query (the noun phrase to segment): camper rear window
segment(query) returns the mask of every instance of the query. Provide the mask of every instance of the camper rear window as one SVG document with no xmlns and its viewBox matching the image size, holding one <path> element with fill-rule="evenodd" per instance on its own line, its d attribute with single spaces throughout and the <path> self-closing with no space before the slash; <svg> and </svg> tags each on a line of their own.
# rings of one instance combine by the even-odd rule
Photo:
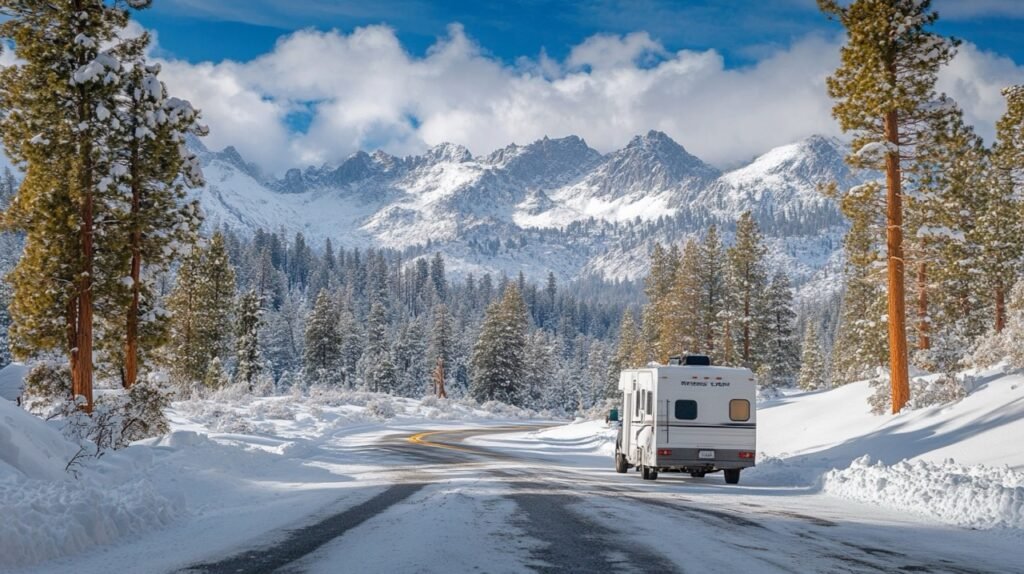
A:
<svg viewBox="0 0 1024 574">
<path fill-rule="evenodd" d="M 732 399 L 729 404 L 729 416 L 732 421 L 739 421 L 741 422 L 750 420 L 750 404 L 748 400 L 740 399 Z"/>
<path fill-rule="evenodd" d="M 675 418 L 678 420 L 695 420 L 697 417 L 697 402 L 692 400 L 677 400 L 675 403 Z"/>
</svg>

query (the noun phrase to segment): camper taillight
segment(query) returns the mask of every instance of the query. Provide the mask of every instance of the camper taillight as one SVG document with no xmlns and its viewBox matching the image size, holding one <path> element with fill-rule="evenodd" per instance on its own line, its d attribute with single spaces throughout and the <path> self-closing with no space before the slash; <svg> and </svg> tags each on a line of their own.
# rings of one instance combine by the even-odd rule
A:
<svg viewBox="0 0 1024 574">
<path fill-rule="evenodd" d="M 742 459 L 754 459 L 755 457 L 755 453 L 751 451 L 740 451 L 739 454 L 739 458 Z"/>
<path fill-rule="evenodd" d="M 657 455 L 662 456 L 671 456 L 673 450 L 669 449 L 657 449 Z"/>
</svg>

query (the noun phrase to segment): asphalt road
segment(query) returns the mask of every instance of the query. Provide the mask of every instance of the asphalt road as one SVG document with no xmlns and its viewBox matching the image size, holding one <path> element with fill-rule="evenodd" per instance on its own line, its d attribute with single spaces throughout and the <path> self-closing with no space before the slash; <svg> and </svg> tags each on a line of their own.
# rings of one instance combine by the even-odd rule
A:
<svg viewBox="0 0 1024 574">
<path fill-rule="evenodd" d="M 832 504 L 827 497 L 699 482 L 663 474 L 658 482 L 642 482 L 637 474 L 600 474 L 552 465 L 550 461 L 465 444 L 468 437 L 541 427 L 508 427 L 436 431 L 384 437 L 376 447 L 398 463 L 392 471 L 390 486 L 363 503 L 284 533 L 269 545 L 253 548 L 214 562 L 194 565 L 181 572 L 222 574 L 319 571 L 340 572 L 358 571 L 328 549 L 356 530 L 369 537 L 422 536 L 420 531 L 403 532 L 394 525 L 372 528 L 383 512 L 399 509 L 426 495 L 425 487 L 476 477 L 516 507 L 506 526 L 531 542 L 520 545 L 515 564 L 490 562 L 482 558 L 473 571 L 600 572 L 944 572 L 959 574 L 1024 571 L 1024 550 L 1015 556 L 986 550 L 970 532 L 909 520 L 873 519 L 870 508 L 851 511 L 848 505 Z M 421 572 L 457 572 L 445 564 L 423 562 L 397 569 Z M 441 512 L 438 505 L 421 501 L 414 512 Z"/>
</svg>

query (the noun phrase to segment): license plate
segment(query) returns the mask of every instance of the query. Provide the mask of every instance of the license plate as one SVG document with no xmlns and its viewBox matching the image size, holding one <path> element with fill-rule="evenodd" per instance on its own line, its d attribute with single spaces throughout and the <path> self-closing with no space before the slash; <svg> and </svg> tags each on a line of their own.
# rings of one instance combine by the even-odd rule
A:
<svg viewBox="0 0 1024 574">
<path fill-rule="evenodd" d="M 698 453 L 698 457 L 701 459 L 715 459 L 715 450 L 700 450 Z"/>
</svg>

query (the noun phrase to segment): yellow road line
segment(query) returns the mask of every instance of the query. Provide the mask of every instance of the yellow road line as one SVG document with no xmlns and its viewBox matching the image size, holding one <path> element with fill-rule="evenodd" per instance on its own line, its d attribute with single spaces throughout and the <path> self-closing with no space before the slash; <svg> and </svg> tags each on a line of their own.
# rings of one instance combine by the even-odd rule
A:
<svg viewBox="0 0 1024 574">
<path fill-rule="evenodd" d="M 415 434 L 407 438 L 407 440 L 412 443 L 430 447 L 443 448 L 477 454 L 481 454 L 480 451 L 470 449 L 452 445 L 425 440 L 426 437 L 434 435 L 449 433 L 453 431 L 432 431 Z"/>
<path fill-rule="evenodd" d="M 468 448 L 426 440 L 430 436 L 456 433 L 470 431 L 485 431 L 480 434 L 499 434 L 502 432 L 512 432 L 532 430 L 543 428 L 548 425 L 532 426 L 526 426 L 496 427 L 489 427 L 474 429 L 458 429 L 442 430 L 423 432 L 407 437 L 408 442 L 415 444 L 432 447 L 448 449 L 480 455 L 487 455 L 491 453 L 485 451 L 476 449 Z"/>
</svg>

